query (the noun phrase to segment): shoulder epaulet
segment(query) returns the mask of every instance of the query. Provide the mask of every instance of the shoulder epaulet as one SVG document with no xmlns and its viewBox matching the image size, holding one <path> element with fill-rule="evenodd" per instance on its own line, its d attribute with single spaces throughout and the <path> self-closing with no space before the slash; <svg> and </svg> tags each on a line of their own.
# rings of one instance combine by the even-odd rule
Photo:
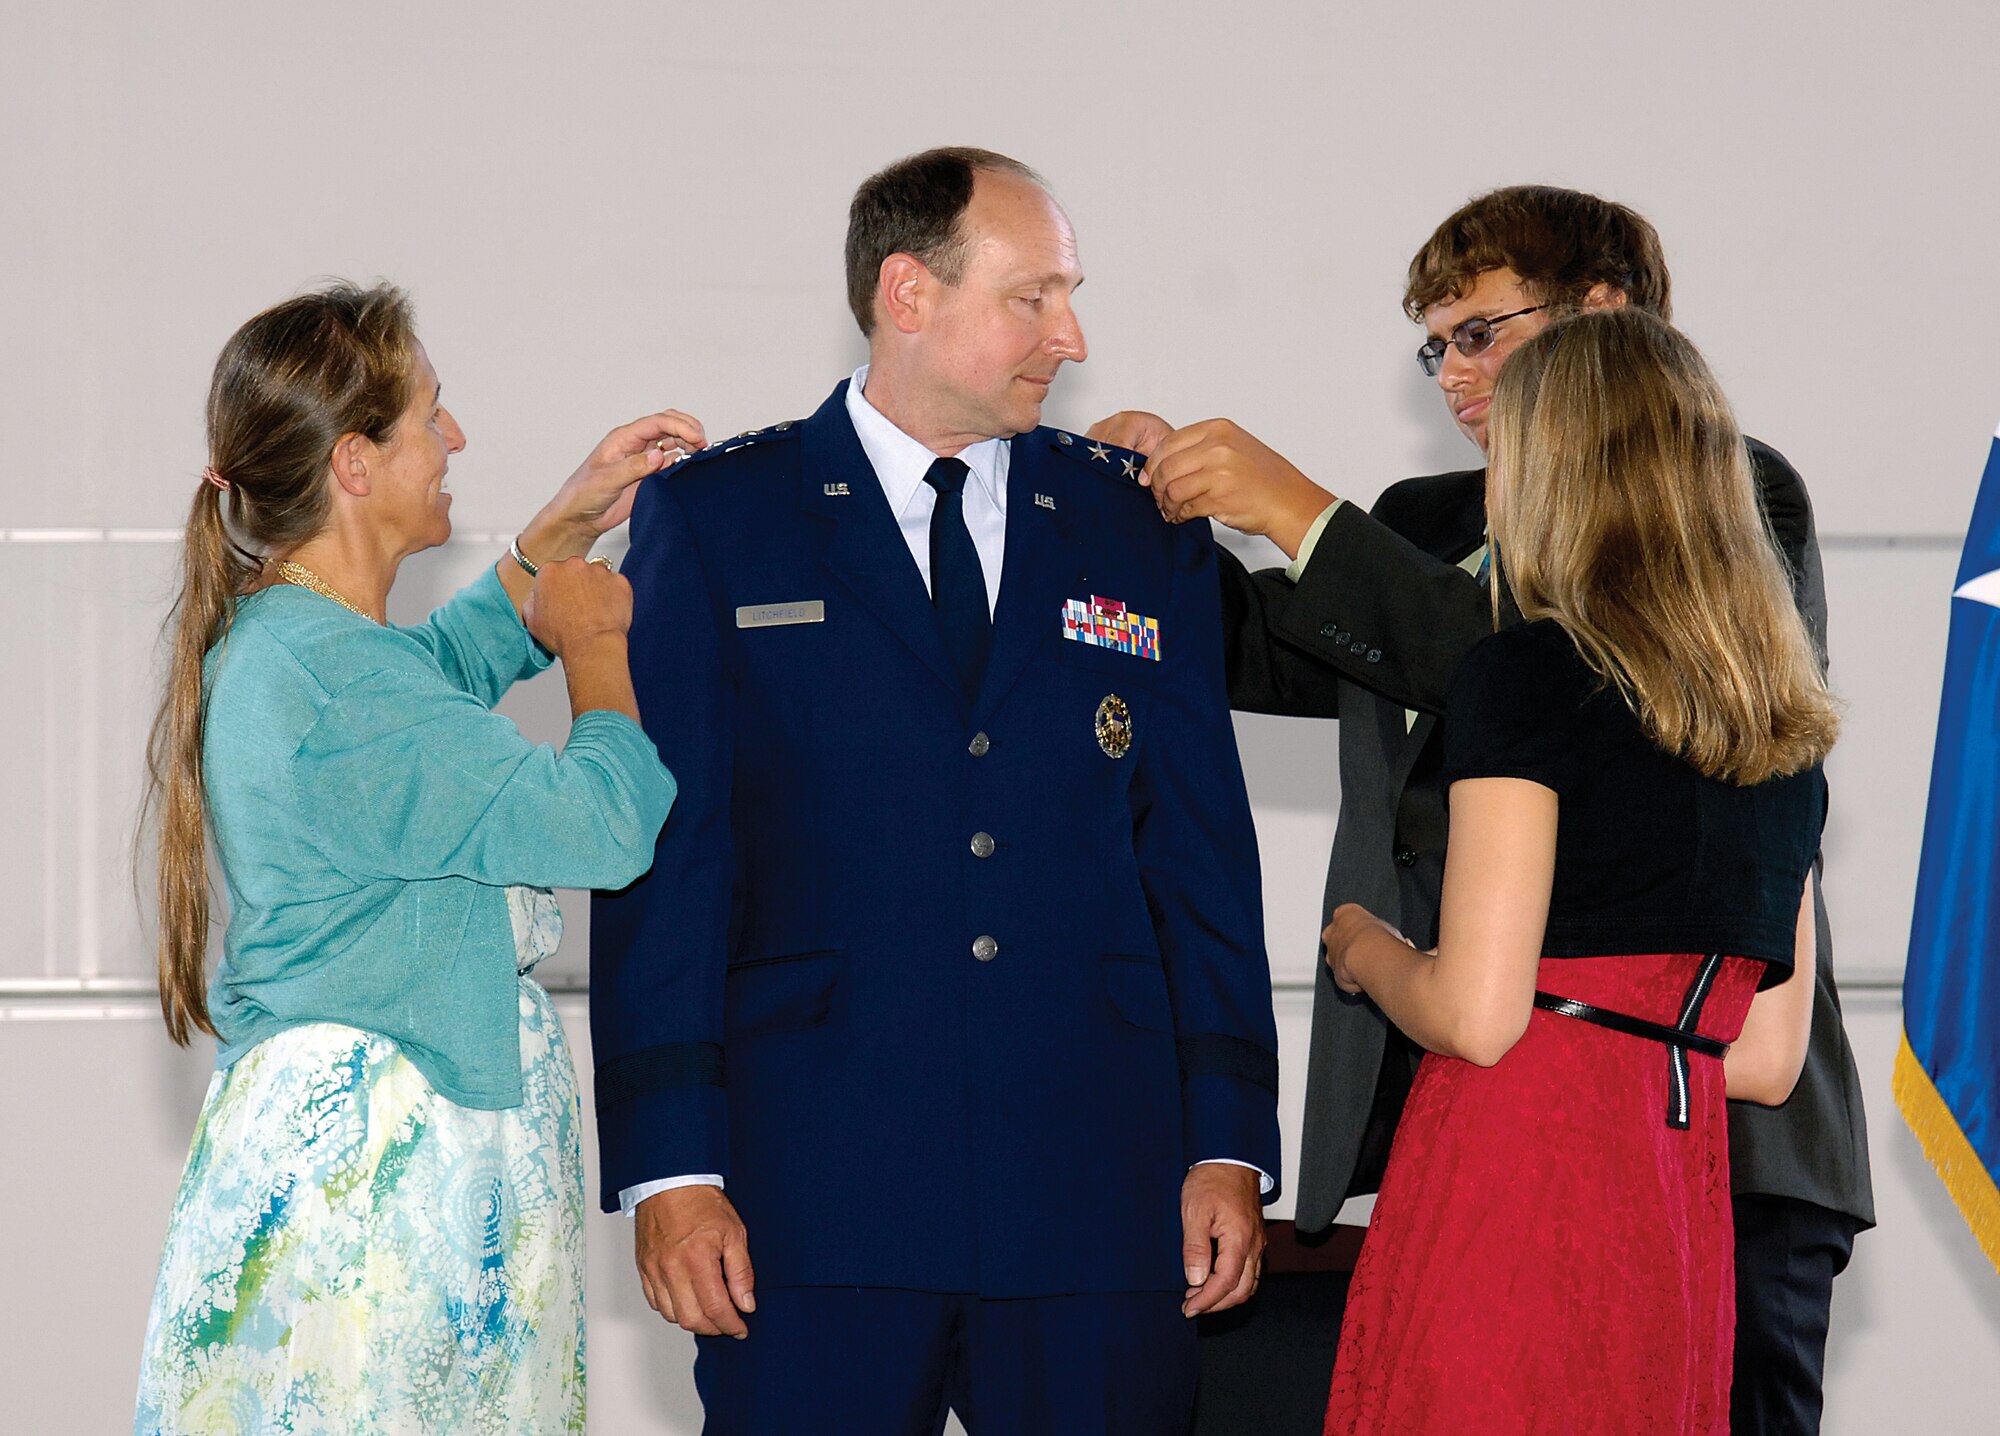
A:
<svg viewBox="0 0 2000 1436">
<path fill-rule="evenodd" d="M 1137 492 L 1145 492 L 1136 480 L 1146 464 L 1146 457 L 1142 454 L 1064 431 L 1051 429 L 1047 431 L 1049 445 L 1054 451 L 1082 464 L 1087 468 Z"/>
<path fill-rule="evenodd" d="M 695 463 L 745 448 L 786 438 L 796 438 L 800 429 L 800 420 L 785 420 L 764 428 L 750 430 L 727 439 L 712 441 L 707 447 L 689 454 L 680 461 L 681 465 Z"/>
</svg>

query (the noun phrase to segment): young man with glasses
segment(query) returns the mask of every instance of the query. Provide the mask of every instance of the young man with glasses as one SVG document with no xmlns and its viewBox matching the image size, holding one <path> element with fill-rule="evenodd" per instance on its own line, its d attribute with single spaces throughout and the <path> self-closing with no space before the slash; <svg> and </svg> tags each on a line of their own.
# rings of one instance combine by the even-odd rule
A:
<svg viewBox="0 0 2000 1436">
<path fill-rule="evenodd" d="M 1146 478 L 1169 520 L 1213 518 L 1243 533 L 1267 535 L 1294 561 L 1253 575 L 1225 554 L 1222 575 L 1231 701 L 1240 710 L 1341 719 L 1339 820 L 1325 894 L 1325 913 L 1353 901 L 1389 918 L 1421 948 L 1435 943 L 1446 831 L 1437 720 L 1459 660 L 1492 627 L 1482 468 L 1405 480 L 1386 489 L 1370 511 L 1343 501 L 1235 423 L 1217 419 L 1175 431 L 1157 416 L 1131 411 L 1102 422 L 1090 436 L 1149 453 Z M 1817 1431 L 1831 1285 L 1873 1214 L 1860 1087 L 1839 1015 L 1824 906 L 1819 909 L 1820 977 L 1807 1070 L 1784 1108 L 1731 1107 L 1739 1314 L 1732 1419 L 1734 1433 Z M 1443 223 L 1412 260 L 1403 307 L 1427 332 L 1417 354 L 1461 432 L 1484 452 L 1493 386 L 1507 355 L 1564 312 L 1636 304 L 1668 318 L 1671 280 L 1653 226 L 1628 207 L 1557 187 L 1508 187 L 1474 199 Z M 1346 1198 L 1376 1191 L 1420 1051 L 1374 1008 L 1342 997 L 1322 967 L 1315 1004 L 1295 1226 L 1308 1239 L 1327 1228 Z M 1285 1284 L 1281 1232 L 1261 1301 L 1205 1359 L 1202 1432 L 1318 1430 L 1336 1341 L 1323 1283 Z M 1749 443 L 1760 503 L 1794 574 L 1796 598 L 1823 654 L 1827 609 L 1810 505 L 1798 476 L 1775 450 Z M 1220 1359 L 1223 1342 L 1250 1357 L 1241 1367 Z M 1310 1341 L 1296 1325 L 1318 1320 Z"/>
</svg>

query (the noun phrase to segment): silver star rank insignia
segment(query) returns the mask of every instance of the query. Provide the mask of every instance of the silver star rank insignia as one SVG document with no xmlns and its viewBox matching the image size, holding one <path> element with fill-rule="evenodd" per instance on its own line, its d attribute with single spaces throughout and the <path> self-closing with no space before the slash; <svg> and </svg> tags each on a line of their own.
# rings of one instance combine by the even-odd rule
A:
<svg viewBox="0 0 2000 1436">
<path fill-rule="evenodd" d="M 1090 447 L 1090 452 L 1093 459 L 1098 461 L 1109 462 L 1109 453 L 1106 447 L 1100 443 L 1093 442 Z"/>
<path fill-rule="evenodd" d="M 1133 458 L 1126 458 L 1122 460 L 1125 477 L 1129 478 L 1136 477 L 1140 471 L 1140 465 L 1134 462 Z"/>
</svg>

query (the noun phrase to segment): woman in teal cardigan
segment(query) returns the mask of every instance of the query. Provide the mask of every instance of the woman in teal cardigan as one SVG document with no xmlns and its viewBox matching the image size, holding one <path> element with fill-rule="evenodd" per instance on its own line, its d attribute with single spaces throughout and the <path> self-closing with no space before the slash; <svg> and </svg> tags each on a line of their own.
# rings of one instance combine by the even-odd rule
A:
<svg viewBox="0 0 2000 1436">
<path fill-rule="evenodd" d="M 646 871 L 675 787 L 641 728 L 627 663 L 630 587 L 588 549 L 628 515 L 637 482 L 705 439 L 696 421 L 670 410 L 612 432 L 493 567 L 417 627 L 389 626 L 386 601 L 401 559 L 449 538 L 448 458 L 465 445 L 398 290 L 336 285 L 286 301 L 240 328 L 219 356 L 206 411 L 210 457 L 189 516 L 169 679 L 149 754 L 160 837 L 161 996 L 170 1034 L 184 1045 L 196 1028 L 218 1038 L 219 1056 L 170 1226 L 148 1327 L 136 1422 L 137 1432 L 581 1431 L 583 1427 L 583 1192 L 575 1078 L 556 1012 L 527 972 L 556 946 L 561 923 L 549 887 L 622 887 Z M 513 683 L 544 668 L 562 658 L 574 720 L 562 752 L 529 742 L 491 707 Z M 230 902 L 221 963 L 207 983 L 209 832 Z"/>
</svg>

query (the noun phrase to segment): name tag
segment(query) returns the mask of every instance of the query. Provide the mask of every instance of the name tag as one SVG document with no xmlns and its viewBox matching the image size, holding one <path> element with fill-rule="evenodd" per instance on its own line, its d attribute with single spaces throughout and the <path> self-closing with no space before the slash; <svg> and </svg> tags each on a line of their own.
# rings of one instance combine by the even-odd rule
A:
<svg viewBox="0 0 2000 1436">
<path fill-rule="evenodd" d="M 735 616 L 737 628 L 744 629 L 824 622 L 824 603 L 820 599 L 798 602 L 737 607 Z"/>
</svg>

